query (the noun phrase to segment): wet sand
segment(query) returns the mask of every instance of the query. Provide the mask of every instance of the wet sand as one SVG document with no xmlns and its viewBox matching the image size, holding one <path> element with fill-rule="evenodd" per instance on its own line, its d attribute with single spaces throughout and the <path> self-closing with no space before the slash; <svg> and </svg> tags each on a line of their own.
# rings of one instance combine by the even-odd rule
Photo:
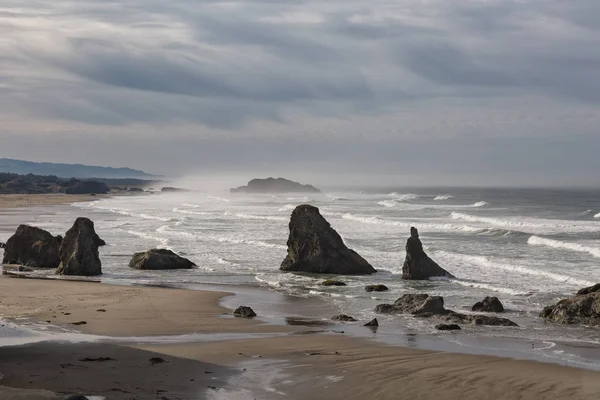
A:
<svg viewBox="0 0 600 400">
<path fill-rule="evenodd" d="M 51 321 L 52 325 L 74 329 L 92 335 L 120 336 L 109 343 L 96 337 L 79 336 L 74 343 L 43 342 L 0 348 L 0 384 L 18 388 L 51 390 L 61 396 L 70 392 L 105 396 L 109 399 L 189 399 L 193 398 L 234 399 L 258 398 L 263 399 L 297 399 L 314 398 L 349 399 L 359 398 L 397 399 L 400 393 L 406 398 L 425 399 L 600 399 L 600 373 L 557 365 L 486 356 L 464 355 L 388 346 L 338 333 L 325 333 L 317 327 L 267 325 L 255 320 L 243 320 L 223 315 L 232 313 L 218 304 L 228 294 L 223 292 L 119 286 L 88 282 L 23 279 L 2 277 L 0 281 L 0 314 L 7 318 L 24 318 L 28 320 Z M 242 338 L 250 333 L 268 335 L 262 338 Z M 210 334 L 210 342 L 191 334 Z M 167 361 L 154 364 L 149 359 L 159 357 Z M 170 340 L 158 335 L 182 335 Z M 243 334 L 234 341 L 228 333 Z M 86 320 L 85 326 L 69 324 Z M 154 341 L 141 338 L 154 334 Z M 131 341 L 123 336 L 137 336 Z"/>
<path fill-rule="evenodd" d="M 30 207 L 35 206 L 44 206 L 66 204 L 77 202 L 92 201 L 107 197 L 107 195 L 99 195 L 95 196 L 87 195 L 69 195 L 56 193 L 58 194 L 0 194 L 0 208 Z"/>
</svg>

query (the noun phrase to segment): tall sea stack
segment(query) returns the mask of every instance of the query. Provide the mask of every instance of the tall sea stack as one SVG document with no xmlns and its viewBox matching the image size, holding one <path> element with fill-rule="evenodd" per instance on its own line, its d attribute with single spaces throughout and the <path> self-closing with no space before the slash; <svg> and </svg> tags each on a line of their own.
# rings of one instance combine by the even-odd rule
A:
<svg viewBox="0 0 600 400">
<path fill-rule="evenodd" d="M 406 256 L 403 266 L 402 279 L 411 280 L 427 280 L 432 277 L 443 277 L 454 278 L 454 276 L 440 266 L 435 262 L 424 252 L 422 243 L 419 237 L 418 230 L 414 227 L 410 227 L 411 235 L 408 239 L 406 245 Z"/>
</svg>

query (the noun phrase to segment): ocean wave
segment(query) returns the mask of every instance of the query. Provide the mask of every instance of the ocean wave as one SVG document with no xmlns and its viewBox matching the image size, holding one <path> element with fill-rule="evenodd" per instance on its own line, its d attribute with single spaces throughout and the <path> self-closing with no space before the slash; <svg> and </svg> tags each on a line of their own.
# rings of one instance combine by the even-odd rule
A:
<svg viewBox="0 0 600 400">
<path fill-rule="evenodd" d="M 174 221 L 174 219 L 170 218 L 161 217 L 143 213 L 141 214 L 133 213 L 126 209 L 114 208 L 102 208 L 98 207 L 98 209 L 102 209 L 116 214 L 145 219 L 151 220 L 155 220 L 165 222 Z"/>
<path fill-rule="evenodd" d="M 234 216 L 242 219 L 255 220 L 259 220 L 280 221 L 287 221 L 287 218 L 275 216 L 265 216 L 248 214 L 240 213 L 233 213 L 229 211 L 227 211 L 223 214 L 226 216 Z"/>
<path fill-rule="evenodd" d="M 566 242 L 553 239 L 545 238 L 533 235 L 529 238 L 527 243 L 531 245 L 535 245 L 544 246 L 573 251 L 587 253 L 595 257 L 600 258 L 600 248 L 596 248 L 583 245 L 576 243 Z"/>
<path fill-rule="evenodd" d="M 422 196 L 414 194 L 402 194 L 404 195 L 399 195 L 394 199 L 397 201 L 403 202 L 407 201 L 416 200 L 422 197 Z"/>
<path fill-rule="evenodd" d="M 293 210 L 297 207 L 296 206 L 292 204 L 287 204 L 277 210 L 280 212 L 283 212 Z"/>
<path fill-rule="evenodd" d="M 522 296 L 530 294 L 530 292 L 526 292 L 504 287 L 492 285 L 487 283 L 466 280 L 456 279 L 448 279 L 448 281 L 458 284 L 462 286 L 493 291 L 495 292 L 518 296 Z"/>
<path fill-rule="evenodd" d="M 214 213 L 208 212 L 193 211 L 187 210 L 183 210 L 178 208 L 174 208 L 172 211 L 176 213 L 186 214 L 191 215 L 200 215 L 204 216 L 207 215 L 211 215 Z"/>
<path fill-rule="evenodd" d="M 168 238 L 155 236 L 148 234 L 148 233 L 130 230 L 128 230 L 124 232 L 126 232 L 129 234 L 145 239 L 158 241 L 160 243 L 159 248 L 168 248 L 168 243 L 169 239 Z"/>
<path fill-rule="evenodd" d="M 303 197 L 289 197 L 285 199 L 289 201 L 301 202 L 305 203 L 310 201 L 312 200 L 305 196 Z"/>
<path fill-rule="evenodd" d="M 433 200 L 438 201 L 440 201 L 453 199 L 456 197 L 449 195 L 436 195 Z"/>
<path fill-rule="evenodd" d="M 257 240 L 237 239 L 230 238 L 224 237 L 219 237 L 215 239 L 215 240 L 221 243 L 241 244 L 252 245 L 254 246 L 270 248 L 287 250 L 287 246 L 280 245 L 266 242 Z"/>
<path fill-rule="evenodd" d="M 385 201 L 380 201 L 376 203 L 379 205 L 381 205 L 389 208 L 394 207 L 398 204 L 395 200 L 383 200 Z"/>
<path fill-rule="evenodd" d="M 369 224 L 378 225 L 408 228 L 414 226 L 420 229 L 436 231 L 436 230 L 449 231 L 483 232 L 486 229 L 477 228 L 466 225 L 442 224 L 421 223 L 413 221 L 396 221 L 386 220 L 376 216 L 363 216 L 347 213 L 342 215 L 343 220 L 344 219 Z"/>
<path fill-rule="evenodd" d="M 600 213 L 598 213 L 594 215 L 594 218 L 600 218 Z"/>
<path fill-rule="evenodd" d="M 450 213 L 451 219 L 464 221 L 472 223 L 480 223 L 511 229 L 517 230 L 534 234 L 539 233 L 581 232 L 596 232 L 600 231 L 600 224 L 590 221 L 577 221 L 561 220 L 545 219 L 522 217 L 497 218 L 471 215 L 457 212 Z"/>
<path fill-rule="evenodd" d="M 168 226 L 162 226 L 158 228 L 157 227 L 156 232 L 169 235 L 188 238 L 197 238 L 197 236 L 193 234 L 187 232 L 170 229 Z"/>
<path fill-rule="evenodd" d="M 215 196 L 210 196 L 209 194 L 208 198 L 215 200 L 219 202 L 230 203 L 230 200 L 228 199 L 223 198 Z"/>
<path fill-rule="evenodd" d="M 476 207 L 482 207 L 488 205 L 488 203 L 484 201 L 480 201 L 475 203 L 471 206 Z"/>
<path fill-rule="evenodd" d="M 443 251 L 437 251 L 434 257 L 438 257 L 444 259 L 446 263 L 450 262 L 459 265 L 467 263 L 489 271 L 501 270 L 506 271 L 513 272 L 524 275 L 535 276 L 550 279 L 554 281 L 579 287 L 587 286 L 591 286 L 596 283 L 584 279 L 562 274 L 530 268 L 515 264 L 508 264 L 491 260 L 484 256 L 479 256 L 455 253 Z"/>
</svg>

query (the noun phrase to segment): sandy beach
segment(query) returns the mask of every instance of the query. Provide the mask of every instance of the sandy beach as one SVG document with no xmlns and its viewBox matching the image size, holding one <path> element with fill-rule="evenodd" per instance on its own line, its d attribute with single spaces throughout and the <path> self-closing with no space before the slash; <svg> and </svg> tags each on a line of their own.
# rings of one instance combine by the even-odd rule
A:
<svg viewBox="0 0 600 400">
<path fill-rule="evenodd" d="M 129 399 L 256 398 L 327 398 L 338 399 L 359 398 L 396 399 L 399 393 L 416 399 L 590 399 L 600 394 L 600 373 L 550 364 L 493 357 L 453 354 L 386 346 L 338 333 L 311 331 L 305 327 L 276 326 L 224 316 L 232 312 L 219 306 L 219 300 L 229 294 L 220 292 L 120 286 L 86 282 L 24 279 L 0 277 L 1 314 L 6 319 L 18 318 L 22 321 L 50 321 L 49 325 L 105 337 L 81 336 L 69 343 L 60 341 L 60 334 L 52 340 L 0 348 L 0 371 L 3 375 L 2 384 L 14 388 L 49 390 L 59 396 L 70 393 L 104 396 L 108 399 Z M 228 333 L 268 335 L 263 338 L 231 338 Z M 30 398 L 60 398 L 41 393 Z M 144 341 L 140 337 L 157 336 L 156 342 Z M 168 343 L 164 335 L 183 335 L 176 338 Z M 116 336 L 108 343 L 106 336 Z M 139 338 L 126 341 L 126 336 Z"/>
<path fill-rule="evenodd" d="M 41 206 L 46 206 L 64 204 L 68 204 L 76 202 L 92 201 L 101 198 L 105 198 L 107 195 L 99 195 L 95 196 L 85 195 L 69 195 L 57 193 L 57 194 L 39 194 L 34 195 L 30 194 L 4 194 L 0 195 L 0 209 L 7 208 Z"/>
</svg>

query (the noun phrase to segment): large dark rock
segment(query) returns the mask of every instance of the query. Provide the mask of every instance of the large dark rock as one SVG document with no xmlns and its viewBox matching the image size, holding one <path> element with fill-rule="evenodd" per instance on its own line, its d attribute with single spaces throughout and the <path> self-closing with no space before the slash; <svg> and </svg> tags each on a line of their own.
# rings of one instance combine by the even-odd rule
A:
<svg viewBox="0 0 600 400">
<path fill-rule="evenodd" d="M 459 325 L 455 324 L 439 324 L 435 326 L 435 329 L 443 331 L 450 331 L 457 330 L 461 330 L 461 328 Z"/>
<path fill-rule="evenodd" d="M 74 180 L 69 181 L 68 185 L 65 190 L 65 194 L 89 194 L 93 193 L 100 194 L 105 194 L 110 192 L 109 187 L 105 183 L 96 181 L 83 181 L 72 179 Z"/>
<path fill-rule="evenodd" d="M 61 244 L 59 252 L 61 262 L 55 274 L 66 275 L 92 276 L 102 274 L 101 263 L 98 252 L 99 238 L 95 231 L 93 222 L 87 218 L 81 217 L 76 219 L 73 225 L 67 232 Z"/>
<path fill-rule="evenodd" d="M 146 270 L 157 270 L 180 269 L 189 269 L 195 266 L 193 262 L 176 254 L 170 250 L 164 249 L 152 249 L 145 252 L 139 252 L 134 254 L 129 264 L 131 268 Z"/>
<path fill-rule="evenodd" d="M 290 234 L 287 243 L 289 252 L 279 268 L 284 271 L 298 271 L 329 274 L 371 274 L 377 271 L 370 264 L 353 250 L 348 249 L 339 235 L 321 215 L 318 208 L 310 205 L 300 205 L 293 210 L 289 225 Z"/>
<path fill-rule="evenodd" d="M 347 284 L 342 281 L 331 279 L 330 279 L 323 281 L 321 284 L 324 286 L 347 286 Z"/>
<path fill-rule="evenodd" d="M 305 185 L 282 178 L 270 178 L 264 179 L 253 179 L 246 184 L 248 185 L 230 189 L 231 193 L 320 193 L 320 190 L 310 185 Z"/>
<path fill-rule="evenodd" d="M 235 317 L 246 318 L 253 318 L 257 316 L 257 315 L 251 307 L 247 306 L 240 306 L 234 311 L 234 315 Z"/>
<path fill-rule="evenodd" d="M 365 291 L 368 292 L 381 292 L 390 290 L 388 288 L 388 287 L 382 284 L 378 284 L 374 285 L 368 285 L 365 287 Z"/>
<path fill-rule="evenodd" d="M 405 294 L 393 304 L 381 304 L 375 307 L 375 311 L 379 313 L 396 314 L 411 314 L 417 317 L 426 318 L 435 317 L 453 323 L 468 323 L 478 325 L 519 326 L 515 323 L 505 318 L 482 315 L 468 315 L 445 309 L 444 304 L 444 299 L 440 296 L 431 296 L 427 294 Z"/>
<path fill-rule="evenodd" d="M 490 297 L 488 296 L 483 299 L 485 300 L 475 303 L 472 308 L 472 311 L 485 312 L 495 312 L 497 313 L 504 312 L 504 308 L 503 305 L 497 297 Z"/>
<path fill-rule="evenodd" d="M 378 321 L 375 317 L 374 319 L 373 319 L 365 324 L 364 325 L 364 326 L 371 327 L 377 327 L 379 326 Z"/>
<path fill-rule="evenodd" d="M 402 279 L 413 280 L 427 280 L 433 277 L 443 277 L 454 278 L 454 276 L 434 262 L 424 251 L 422 244 L 419 238 L 418 230 L 411 226 L 411 235 L 407 241 L 406 246 L 406 256 L 403 267 Z"/>
<path fill-rule="evenodd" d="M 600 283 L 591 287 L 585 288 L 580 290 L 577 295 L 564 299 L 552 306 L 545 307 L 540 316 L 550 321 L 566 324 L 580 324 L 596 326 L 600 326 Z"/>
<path fill-rule="evenodd" d="M 5 246 L 2 264 L 22 264 L 30 267 L 49 268 L 56 268 L 60 265 L 59 248 L 61 243 L 60 237 L 56 237 L 44 230 L 39 228 L 26 225 L 20 225 L 13 236 L 9 238 Z"/>
<path fill-rule="evenodd" d="M 4 244 L 6 243 L 0 242 L 0 249 L 4 249 L 6 245 Z"/>
</svg>

